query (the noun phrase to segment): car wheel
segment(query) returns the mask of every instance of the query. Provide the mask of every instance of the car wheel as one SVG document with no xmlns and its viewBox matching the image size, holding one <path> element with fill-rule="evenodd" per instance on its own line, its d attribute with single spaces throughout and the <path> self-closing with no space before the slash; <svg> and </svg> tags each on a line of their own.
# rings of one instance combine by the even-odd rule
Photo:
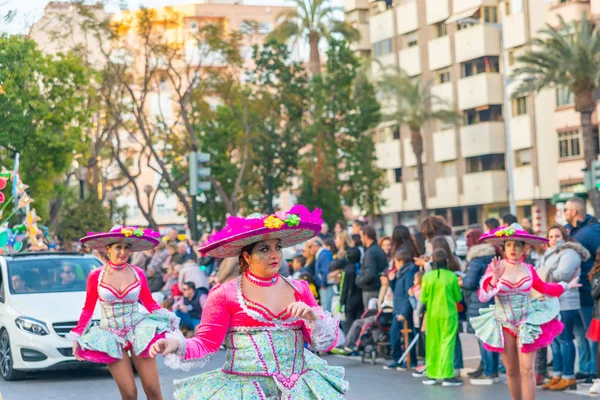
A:
<svg viewBox="0 0 600 400">
<path fill-rule="evenodd" d="M 13 381 L 23 379 L 25 374 L 21 371 L 17 371 L 13 369 L 13 361 L 8 333 L 6 330 L 3 330 L 0 335 L 0 374 L 5 381 Z"/>
</svg>

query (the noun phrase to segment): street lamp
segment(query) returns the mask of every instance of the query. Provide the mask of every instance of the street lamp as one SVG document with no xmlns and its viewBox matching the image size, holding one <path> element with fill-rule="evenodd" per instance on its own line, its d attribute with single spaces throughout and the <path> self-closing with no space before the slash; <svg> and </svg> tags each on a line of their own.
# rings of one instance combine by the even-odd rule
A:
<svg viewBox="0 0 600 400">
<path fill-rule="evenodd" d="M 502 64 L 504 111 L 505 138 L 506 154 L 506 169 L 508 184 L 508 191 L 510 214 L 517 216 L 517 210 L 514 192 L 514 157 L 512 149 L 510 125 L 511 119 L 511 103 L 508 94 L 508 86 L 517 81 L 529 82 L 535 79 L 534 77 L 526 77 L 519 79 L 509 79 L 508 74 L 508 61 L 505 52 L 503 36 L 503 26 L 499 23 L 490 23 L 486 22 L 485 25 L 493 27 L 499 31 L 499 48 Z M 466 23 L 479 24 L 482 22 L 478 18 L 469 17 L 457 21 L 457 23 Z"/>
<path fill-rule="evenodd" d="M 152 213 L 150 200 L 150 196 L 154 190 L 153 186 L 149 184 L 148 184 L 144 186 L 143 191 L 145 192 L 147 196 L 148 206 L 148 212 L 151 216 Z"/>
<path fill-rule="evenodd" d="M 113 211 L 114 200 L 116 199 L 117 195 L 118 194 L 114 191 L 112 190 L 108 192 L 107 192 L 105 196 L 106 199 L 109 203 L 109 214 L 111 223 L 112 223 Z"/>
<path fill-rule="evenodd" d="M 79 180 L 80 188 L 80 199 L 83 200 L 84 198 L 84 186 L 85 182 L 87 179 L 88 175 L 88 171 L 86 167 L 84 166 L 79 166 L 75 171 L 75 175 L 78 180 Z"/>
</svg>

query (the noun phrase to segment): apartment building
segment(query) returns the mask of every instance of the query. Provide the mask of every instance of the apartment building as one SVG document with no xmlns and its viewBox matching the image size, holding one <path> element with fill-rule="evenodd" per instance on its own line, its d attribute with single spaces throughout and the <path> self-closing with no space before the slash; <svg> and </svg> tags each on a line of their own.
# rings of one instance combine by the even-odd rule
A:
<svg viewBox="0 0 600 400">
<path fill-rule="evenodd" d="M 261 43 L 277 24 L 279 15 L 290 10 L 290 7 L 247 5 L 238 0 L 203 0 L 193 4 L 169 6 L 156 9 L 157 23 L 161 23 L 167 13 L 176 12 L 180 19 L 179 23 L 168 31 L 169 39 L 185 44 L 186 67 L 198 65 L 198 46 L 192 38 L 201 26 L 208 23 L 218 24 L 224 28 L 226 32 L 238 31 L 248 34 L 248 39 L 243 45 L 241 51 L 247 65 L 252 63 L 252 45 Z M 31 28 L 30 37 L 38 43 L 43 51 L 51 54 L 81 45 L 87 47 L 91 63 L 102 62 L 103 57 L 98 48 L 94 47 L 96 42 L 93 37 L 80 29 L 77 23 L 80 19 L 74 6 L 68 2 L 49 2 L 41 18 Z M 160 226 L 183 226 L 187 220 L 176 197 L 159 192 L 154 203 L 152 215 Z M 175 117 L 173 106 L 172 89 L 169 82 L 164 77 L 154 93 L 149 96 L 148 103 L 150 114 L 169 120 Z M 147 225 L 134 192 L 130 188 L 111 195 L 118 206 L 127 206 L 128 210 L 127 223 L 133 225 Z M 146 211 L 150 205 L 149 197 L 153 196 L 159 185 L 161 178 L 159 174 L 148 165 L 142 165 L 142 170 L 136 181 L 137 187 L 146 192 L 140 194 L 142 206 Z M 94 6 L 90 8 L 101 18 L 109 18 L 114 21 L 122 20 L 135 16 L 135 11 L 106 12 L 102 6 Z M 121 143 L 123 151 L 134 157 L 140 143 L 123 133 Z M 106 181 L 102 183 L 105 190 L 111 190 L 111 180 L 119 179 L 119 169 L 114 165 L 105 165 Z M 202 65 L 214 68 L 224 66 L 218 56 L 208 59 L 202 59 Z M 64 20 L 73 19 L 72 31 L 65 31 Z M 62 40 L 57 40 L 57 31 Z M 213 99 L 214 104 L 218 104 L 218 99 Z M 130 47 L 135 47 L 136 43 L 130 43 Z"/>
<path fill-rule="evenodd" d="M 561 215 L 562 205 L 555 205 L 577 192 L 583 191 L 583 154 L 578 114 L 574 111 L 572 96 L 563 90 L 552 90 L 513 98 L 512 94 L 520 82 L 506 81 L 510 107 L 505 109 L 503 92 L 504 76 L 509 76 L 516 65 L 515 59 L 527 49 L 529 42 L 546 23 L 557 24 L 559 14 L 567 21 L 581 17 L 581 11 L 586 8 L 593 15 L 600 16 L 600 0 L 590 2 L 570 1 L 549 2 L 542 0 L 396 0 L 390 5 L 382 1 L 344 0 L 347 20 L 357 21 L 355 16 L 368 9 L 369 40 L 371 44 L 372 72 L 374 79 L 380 74 L 382 66 L 399 66 L 411 76 L 432 82 L 431 92 L 455 108 L 463 116 L 459 126 L 431 123 L 423 129 L 427 206 L 433 213 L 444 217 L 457 229 L 509 211 L 507 164 L 509 151 L 513 159 L 514 194 L 519 218 L 530 217 L 536 230 L 543 231 Z M 386 170 L 389 184 L 383 195 L 387 202 L 378 221 L 382 230 L 389 233 L 396 223 L 415 224 L 421 207 L 416 170 L 416 162 L 410 143 L 410 132 L 404 127 L 387 121 L 373 131 L 379 167 Z M 506 121 L 509 121 L 510 141 L 506 140 Z M 382 104 L 383 111 L 393 108 L 393 104 Z"/>
</svg>

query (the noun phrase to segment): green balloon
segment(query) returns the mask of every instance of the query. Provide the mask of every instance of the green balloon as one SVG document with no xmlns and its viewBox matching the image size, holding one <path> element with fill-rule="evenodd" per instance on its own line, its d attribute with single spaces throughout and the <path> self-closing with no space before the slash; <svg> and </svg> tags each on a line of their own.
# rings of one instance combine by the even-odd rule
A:
<svg viewBox="0 0 600 400">
<path fill-rule="evenodd" d="M 23 246 L 23 242 L 16 242 L 14 246 L 13 247 L 13 248 L 15 252 L 19 252 L 22 248 Z"/>
<path fill-rule="evenodd" d="M 8 231 L 2 231 L 4 232 L 0 232 L 0 248 L 4 248 L 7 244 L 9 239 L 9 236 Z"/>
</svg>

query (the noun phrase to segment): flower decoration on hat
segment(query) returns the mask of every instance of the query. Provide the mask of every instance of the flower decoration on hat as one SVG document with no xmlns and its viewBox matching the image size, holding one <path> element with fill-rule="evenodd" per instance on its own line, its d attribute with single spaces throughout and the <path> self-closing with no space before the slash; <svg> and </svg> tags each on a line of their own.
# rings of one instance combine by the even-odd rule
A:
<svg viewBox="0 0 600 400">
<path fill-rule="evenodd" d="M 270 229 L 279 229 L 283 226 L 284 222 L 279 218 L 273 215 L 267 217 L 264 221 L 264 226 Z"/>
<path fill-rule="evenodd" d="M 515 234 L 515 229 L 511 228 L 512 227 L 507 227 L 507 228 L 500 230 L 499 230 L 493 234 L 497 237 L 501 237 L 504 236 L 509 237 Z"/>
<path fill-rule="evenodd" d="M 294 227 L 299 225 L 300 223 L 300 217 L 297 215 L 293 214 L 289 214 L 285 220 L 283 221 L 290 227 Z"/>
<path fill-rule="evenodd" d="M 122 228 L 120 231 L 120 233 L 124 235 L 125 237 L 129 237 L 133 235 L 134 234 L 134 230 L 131 228 Z"/>
<path fill-rule="evenodd" d="M 140 237 L 144 235 L 144 231 L 140 228 L 136 228 L 138 229 L 133 230 L 133 235 L 137 236 L 135 237 Z"/>
</svg>

